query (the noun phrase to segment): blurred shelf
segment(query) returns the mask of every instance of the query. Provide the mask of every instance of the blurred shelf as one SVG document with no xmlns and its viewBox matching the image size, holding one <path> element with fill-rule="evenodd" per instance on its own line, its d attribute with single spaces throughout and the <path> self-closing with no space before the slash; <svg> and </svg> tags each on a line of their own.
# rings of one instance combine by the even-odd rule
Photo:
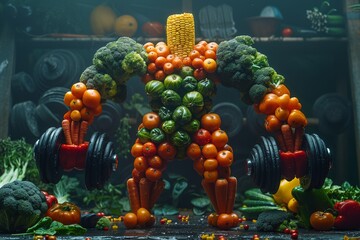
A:
<svg viewBox="0 0 360 240">
<path fill-rule="evenodd" d="M 68 37 L 61 37 L 60 35 L 57 37 L 36 37 L 24 39 L 18 39 L 17 42 L 19 44 L 24 44 L 27 46 L 47 48 L 58 47 L 83 47 L 85 48 L 93 46 L 94 47 L 102 46 L 109 42 L 117 39 L 117 37 L 101 37 L 82 35 L 73 35 L 76 37 L 72 37 L 72 35 L 68 35 Z M 338 44 L 347 43 L 348 39 L 344 37 L 339 38 L 331 37 L 260 37 L 254 37 L 254 42 L 261 44 L 328 44 Z M 133 39 L 140 43 L 165 41 L 165 38 L 151 38 L 137 37 Z M 226 40 L 224 39 L 217 38 L 213 39 L 208 39 L 196 38 L 196 43 L 202 40 L 220 42 Z"/>
</svg>

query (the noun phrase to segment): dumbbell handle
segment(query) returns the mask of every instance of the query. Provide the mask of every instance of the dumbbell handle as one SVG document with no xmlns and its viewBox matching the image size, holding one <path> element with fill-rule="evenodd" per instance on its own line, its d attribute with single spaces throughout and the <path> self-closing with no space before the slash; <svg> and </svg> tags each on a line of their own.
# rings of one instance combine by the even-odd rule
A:
<svg viewBox="0 0 360 240">
<path fill-rule="evenodd" d="M 63 144 L 60 146 L 59 153 L 59 163 L 63 170 L 66 171 L 70 171 L 74 169 L 81 170 L 85 169 L 85 161 L 89 143 L 85 141 L 85 143 L 79 145 L 75 145 Z"/>
</svg>

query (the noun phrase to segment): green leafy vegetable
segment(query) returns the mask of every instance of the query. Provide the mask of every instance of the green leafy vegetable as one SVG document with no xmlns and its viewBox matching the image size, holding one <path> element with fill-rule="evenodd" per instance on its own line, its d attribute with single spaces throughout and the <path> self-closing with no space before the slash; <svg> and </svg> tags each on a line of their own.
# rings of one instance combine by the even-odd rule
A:
<svg viewBox="0 0 360 240">
<path fill-rule="evenodd" d="M 345 181 L 342 185 L 337 185 L 333 184 L 333 182 L 330 178 L 326 178 L 324 184 L 322 188 L 324 189 L 326 193 L 333 202 L 338 202 L 350 199 L 360 202 L 360 190 L 358 186 L 352 186 L 349 182 Z"/>
</svg>

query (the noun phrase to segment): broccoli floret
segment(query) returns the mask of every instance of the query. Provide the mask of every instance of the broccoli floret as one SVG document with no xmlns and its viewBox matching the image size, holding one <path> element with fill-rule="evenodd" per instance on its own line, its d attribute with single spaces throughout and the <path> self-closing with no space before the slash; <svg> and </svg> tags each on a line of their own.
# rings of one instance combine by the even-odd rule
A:
<svg viewBox="0 0 360 240">
<path fill-rule="evenodd" d="M 254 58 L 252 69 L 254 72 L 259 69 L 262 68 L 269 67 L 268 59 L 267 56 L 259 52 L 257 52 L 256 55 L 255 60 Z"/>
<path fill-rule="evenodd" d="M 253 103 L 260 103 L 263 98 L 265 95 L 268 89 L 268 88 L 261 84 L 254 84 L 249 90 L 249 95 L 252 102 Z"/>
<path fill-rule="evenodd" d="M 111 225 L 111 221 L 106 217 L 101 217 L 97 222 L 95 228 L 100 230 L 109 229 Z"/>
<path fill-rule="evenodd" d="M 16 180 L 16 181 L 6 184 L 0 189 L 0 231 L 2 232 L 11 233 L 24 232 L 30 227 L 34 225 L 40 218 L 44 216 L 48 208 L 44 194 L 41 192 L 39 188 L 32 183 L 27 181 L 22 181 Z"/>
<path fill-rule="evenodd" d="M 234 39 L 239 42 L 247 45 L 250 46 L 254 44 L 254 40 L 252 39 L 253 38 L 247 35 L 239 35 L 241 36 L 236 36 Z"/>
<path fill-rule="evenodd" d="M 110 75 L 116 82 L 120 84 L 124 84 L 130 77 L 137 74 L 139 75 L 143 74 L 146 70 L 146 64 L 148 60 L 146 52 L 142 45 L 138 43 L 132 39 L 127 37 L 121 37 L 116 41 L 110 42 L 104 47 L 98 49 L 93 58 L 93 63 L 98 71 L 100 71 Z M 131 56 L 127 58 L 128 63 L 123 65 L 122 63 L 129 53 Z M 134 59 L 134 53 L 137 53 Z M 139 63 L 134 63 L 139 60 Z M 125 65 L 125 69 L 123 68 Z"/>
<path fill-rule="evenodd" d="M 254 75 L 254 79 L 256 84 L 261 84 L 265 86 L 270 86 L 271 82 L 272 84 L 272 79 L 273 77 L 276 73 L 274 69 L 270 67 L 265 67 L 260 69 L 256 71 L 255 71 Z"/>
<path fill-rule="evenodd" d="M 292 214 L 285 211 L 277 210 L 269 210 L 271 211 L 267 211 L 260 213 L 258 217 L 256 222 L 256 226 L 257 230 L 262 231 L 280 231 L 279 227 L 283 224 L 289 223 L 292 217 Z"/>
<path fill-rule="evenodd" d="M 87 88 L 90 89 L 94 89 L 98 90 L 101 95 L 102 99 L 112 99 L 117 93 L 117 85 L 115 81 L 113 80 L 109 74 L 105 74 L 98 71 L 94 65 L 92 65 L 87 68 L 83 72 L 80 77 L 80 81 L 86 84 Z"/>
</svg>

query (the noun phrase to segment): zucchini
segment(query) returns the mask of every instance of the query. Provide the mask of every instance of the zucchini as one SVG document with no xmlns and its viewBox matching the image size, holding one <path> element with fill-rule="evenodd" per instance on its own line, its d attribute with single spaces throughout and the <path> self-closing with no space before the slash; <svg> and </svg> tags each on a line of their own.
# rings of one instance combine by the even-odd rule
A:
<svg viewBox="0 0 360 240">
<path fill-rule="evenodd" d="M 245 199 L 242 203 L 248 207 L 257 206 L 278 206 L 273 202 L 269 201 L 255 200 L 249 199 Z"/>
<path fill-rule="evenodd" d="M 276 206 L 254 206 L 252 207 L 241 207 L 238 209 L 241 213 L 241 214 L 247 218 L 256 219 L 260 213 L 267 211 L 274 210 L 280 210 L 284 211 L 285 210 L 281 208 Z"/>
<path fill-rule="evenodd" d="M 274 202 L 274 200 L 273 198 L 258 191 L 254 189 L 250 189 L 250 190 L 245 191 L 245 193 L 244 193 L 246 197 L 246 198 L 254 200 L 259 200 L 263 201 Z"/>
</svg>

